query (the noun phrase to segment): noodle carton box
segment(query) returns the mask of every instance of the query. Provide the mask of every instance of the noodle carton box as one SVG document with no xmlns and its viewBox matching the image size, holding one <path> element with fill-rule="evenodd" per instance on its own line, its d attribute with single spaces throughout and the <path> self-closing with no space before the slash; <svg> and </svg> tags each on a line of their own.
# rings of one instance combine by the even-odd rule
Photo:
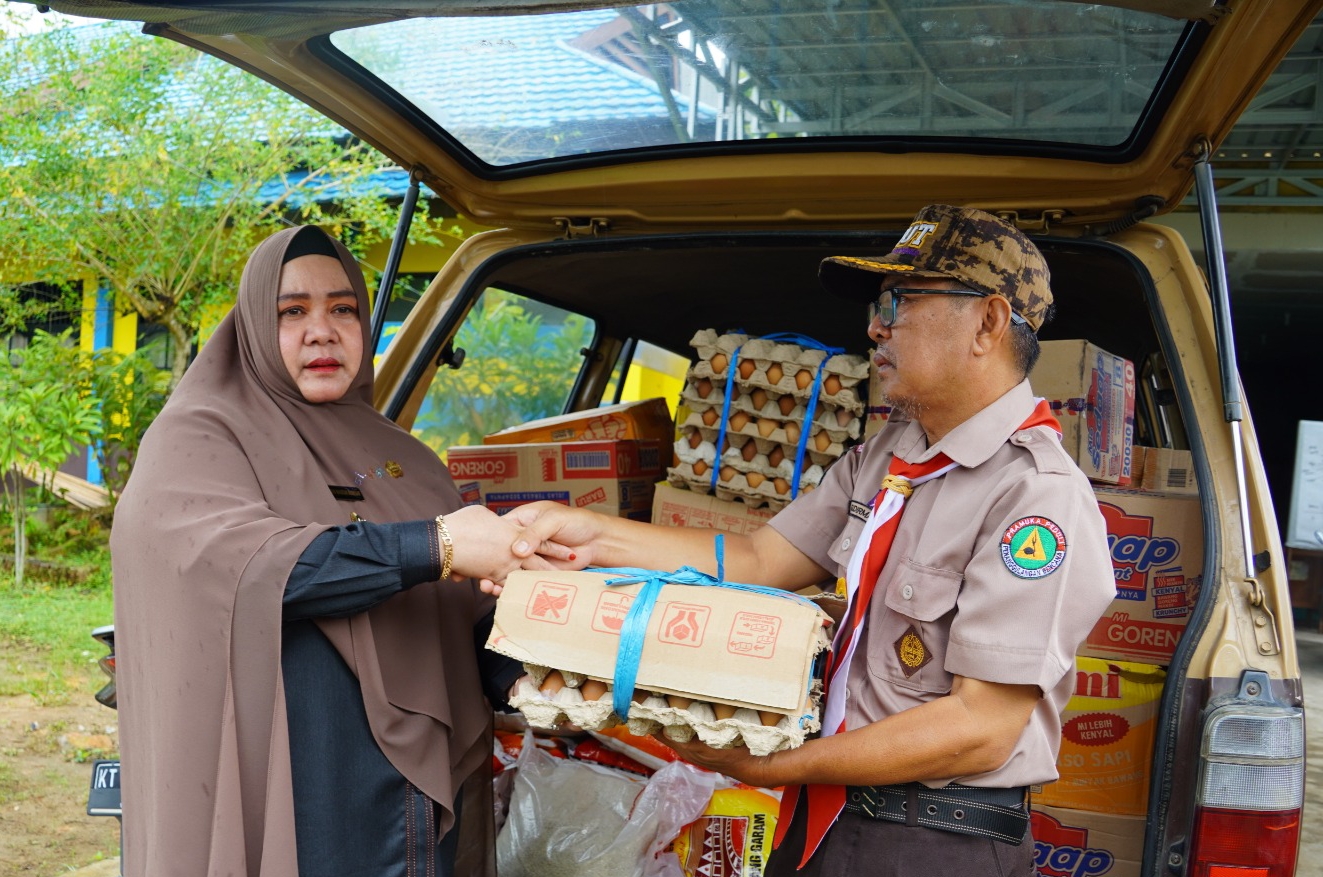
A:
<svg viewBox="0 0 1323 877">
<path fill-rule="evenodd" d="M 527 422 L 484 436 L 483 444 L 511 444 L 580 441 L 656 439 L 670 442 L 674 437 L 674 424 L 666 401 L 662 398 L 651 398 L 646 400 L 616 404 Z"/>
<path fill-rule="evenodd" d="M 1090 479 L 1108 484 L 1125 485 L 1130 484 L 1134 426 L 1135 378 L 1133 363 L 1083 340 L 1062 340 L 1041 342 L 1041 355 L 1030 376 L 1030 383 L 1036 395 L 1046 398 L 1063 429 L 1063 445 Z"/>
<path fill-rule="evenodd" d="M 670 440 L 637 440 L 542 443 L 451 447 L 446 454 L 450 473 L 466 505 L 482 504 L 501 515 L 530 501 L 549 500 L 576 507 L 587 507 L 602 513 L 646 521 L 650 519 L 654 485 L 661 478 Z"/>
<path fill-rule="evenodd" d="M 717 496 L 675 487 L 664 482 L 655 487 L 651 523 L 664 526 L 709 528 L 739 534 L 752 533 L 772 518 L 775 513 L 771 508 L 755 508 L 743 502 L 722 499 Z"/>
<path fill-rule="evenodd" d="M 1155 665 L 1107 661 L 1086 657 L 1076 657 L 1076 688 L 1062 716 L 1062 740 L 1057 764 L 1059 780 L 1032 790 L 1034 803 L 1117 814 L 1141 815 L 1146 814 L 1155 723 L 1166 672 Z"/>
<path fill-rule="evenodd" d="M 1158 664 L 1168 664 L 1196 601 L 1202 581 L 1204 554 L 1199 498 L 1192 496 L 1172 496 L 1135 491 L 1095 488 L 1095 494 L 1105 521 L 1117 592 L 1115 598 L 1077 653 L 1094 657 Z"/>
<path fill-rule="evenodd" d="M 1036 877 L 1139 877 L 1141 871 L 1146 817 L 1073 810 L 1040 804 L 1035 800 L 1031 820 Z"/>
</svg>

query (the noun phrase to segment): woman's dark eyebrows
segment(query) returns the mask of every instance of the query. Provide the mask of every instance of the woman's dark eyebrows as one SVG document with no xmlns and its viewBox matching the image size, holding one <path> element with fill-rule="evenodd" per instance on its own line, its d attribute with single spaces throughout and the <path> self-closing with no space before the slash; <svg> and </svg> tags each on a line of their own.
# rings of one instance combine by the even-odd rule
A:
<svg viewBox="0 0 1323 877">
<path fill-rule="evenodd" d="M 311 298 L 311 292 L 291 291 L 278 294 L 277 301 L 284 301 L 294 299 L 307 299 Z M 330 298 L 340 298 L 345 297 L 356 298 L 357 294 L 354 290 L 350 289 L 332 291 L 325 294 Z"/>
</svg>

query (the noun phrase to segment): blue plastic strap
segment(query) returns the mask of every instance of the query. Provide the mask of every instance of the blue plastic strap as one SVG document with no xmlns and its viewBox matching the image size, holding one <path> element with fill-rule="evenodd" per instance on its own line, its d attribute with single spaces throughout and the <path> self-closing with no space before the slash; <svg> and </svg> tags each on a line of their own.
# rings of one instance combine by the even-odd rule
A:
<svg viewBox="0 0 1323 877">
<path fill-rule="evenodd" d="M 796 452 L 791 487 L 791 500 L 795 499 L 800 489 L 800 482 L 805 454 L 816 410 L 820 389 L 823 381 L 824 367 L 828 358 L 824 357 L 817 367 L 812 392 L 808 401 L 803 426 Z"/>
<path fill-rule="evenodd" d="M 714 545 L 717 569 L 717 573 L 716 577 L 718 582 L 724 582 L 725 578 L 724 569 L 724 534 L 719 532 L 715 534 Z"/>
<path fill-rule="evenodd" d="M 734 376 L 737 372 L 737 364 L 742 345 L 736 347 L 732 353 L 727 368 L 727 377 L 725 389 L 725 395 L 716 445 L 716 452 L 710 479 L 710 486 L 715 492 L 721 461 L 722 449 L 724 445 L 732 401 L 734 394 Z"/>
<path fill-rule="evenodd" d="M 666 572 L 627 567 L 594 569 L 590 571 L 622 577 L 606 580 L 606 586 L 644 584 L 635 597 L 621 627 L 613 685 L 613 710 L 622 720 L 626 719 L 634 691 L 646 633 L 658 595 L 665 584 L 708 586 L 717 586 L 793 600 L 813 607 L 813 602 L 793 592 L 756 585 L 726 582 L 687 565 L 673 572 Z M 719 576 L 725 563 L 718 554 Z M 719 540 L 718 551 L 722 550 Z"/>
</svg>

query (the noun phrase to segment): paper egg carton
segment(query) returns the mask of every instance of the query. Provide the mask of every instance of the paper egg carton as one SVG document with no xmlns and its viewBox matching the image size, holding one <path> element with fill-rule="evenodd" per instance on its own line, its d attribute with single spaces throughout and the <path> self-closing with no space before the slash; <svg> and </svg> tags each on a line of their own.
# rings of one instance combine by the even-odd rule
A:
<svg viewBox="0 0 1323 877">
<path fill-rule="evenodd" d="M 804 427 L 800 422 L 772 417 L 757 417 L 744 410 L 734 410 L 726 421 L 726 443 L 742 446 L 744 437 L 786 446 L 788 452 L 793 454 L 798 446 Z M 842 454 L 847 443 L 851 443 L 862 435 L 863 421 L 853 415 L 838 419 L 836 410 L 821 410 L 809 427 L 810 438 L 806 448 L 834 459 Z M 691 409 L 678 425 L 682 431 L 691 428 L 700 429 L 715 442 L 721 425 L 721 410 L 713 407 L 700 410 Z M 826 434 L 826 443 L 817 438 L 820 432 Z"/>
<path fill-rule="evenodd" d="M 728 377 L 730 359 L 736 350 L 749 341 L 749 336 L 737 333 L 720 335 L 710 328 L 696 333 L 690 343 L 697 353 L 698 358 L 689 373 L 691 379 L 707 378 L 715 384 L 724 384 Z"/>
<path fill-rule="evenodd" d="M 635 691 L 626 720 L 630 733 L 645 736 L 661 732 L 666 738 L 682 743 L 696 738 L 714 748 L 731 748 L 743 744 L 756 756 L 800 746 L 808 735 L 820 729 L 821 685 L 815 681 L 800 710 L 793 714 L 772 710 L 758 711 L 744 706 L 714 703 L 675 693 Z M 527 677 L 521 680 L 509 703 L 521 711 L 532 727 L 554 729 L 567 722 L 591 732 L 620 724 L 621 720 L 613 711 L 613 692 L 610 682 L 568 672 L 559 673 L 564 686 L 542 689 L 553 669 L 526 663 Z M 585 697 L 581 689 L 591 687 L 590 697 Z"/>
<path fill-rule="evenodd" d="M 860 387 L 868 378 L 868 364 L 865 358 L 856 354 L 835 354 L 830 356 L 824 351 L 737 333 L 720 335 L 710 328 L 695 333 L 690 342 L 698 357 L 688 376 L 690 384 L 706 378 L 715 384 L 724 383 L 732 376 L 743 391 L 762 389 L 777 397 L 786 396 L 805 402 L 811 397 L 820 364 L 822 368 L 822 384 L 819 390 L 819 399 L 858 414 L 865 409 Z M 735 374 L 731 375 L 731 363 L 738 348 Z"/>
<path fill-rule="evenodd" d="M 722 461 L 733 463 L 742 470 L 761 472 L 769 477 L 793 478 L 797 448 L 773 441 L 755 437 L 727 434 L 726 449 L 722 455 Z M 674 444 L 674 465 L 685 463 L 694 464 L 701 461 L 710 467 L 716 464 L 716 448 L 717 430 L 689 425 L 681 429 L 681 436 Z M 808 442 L 804 466 L 827 467 L 845 451 L 845 445 L 831 440 L 827 432 L 819 432 Z M 819 442 L 819 438 L 827 439 L 826 443 Z"/>
<path fill-rule="evenodd" d="M 702 495 L 714 494 L 720 499 L 742 501 L 754 509 L 767 505 L 777 511 L 790 502 L 792 497 L 788 479 L 776 477 L 762 479 L 755 487 L 748 476 L 753 473 L 740 471 L 731 466 L 723 465 L 718 472 L 716 486 L 712 484 L 711 467 L 701 461 L 696 464 L 681 463 L 667 470 L 667 481 L 674 486 L 687 488 Z M 821 467 L 811 465 L 801 474 L 800 494 L 811 491 L 820 481 L 823 471 Z M 815 475 L 809 475 L 811 469 Z"/>
</svg>

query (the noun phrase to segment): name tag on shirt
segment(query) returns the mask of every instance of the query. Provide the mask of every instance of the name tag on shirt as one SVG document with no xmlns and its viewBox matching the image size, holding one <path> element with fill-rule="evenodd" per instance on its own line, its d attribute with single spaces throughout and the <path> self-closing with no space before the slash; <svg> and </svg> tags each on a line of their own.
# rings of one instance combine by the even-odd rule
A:
<svg viewBox="0 0 1323 877">
<path fill-rule="evenodd" d="M 849 504 L 848 513 L 850 517 L 866 522 L 871 514 L 871 510 L 869 506 L 860 502 L 852 500 Z"/>
<path fill-rule="evenodd" d="M 360 488 L 349 486 L 327 485 L 336 499 L 342 501 L 359 502 L 364 501 L 364 495 Z"/>
</svg>

